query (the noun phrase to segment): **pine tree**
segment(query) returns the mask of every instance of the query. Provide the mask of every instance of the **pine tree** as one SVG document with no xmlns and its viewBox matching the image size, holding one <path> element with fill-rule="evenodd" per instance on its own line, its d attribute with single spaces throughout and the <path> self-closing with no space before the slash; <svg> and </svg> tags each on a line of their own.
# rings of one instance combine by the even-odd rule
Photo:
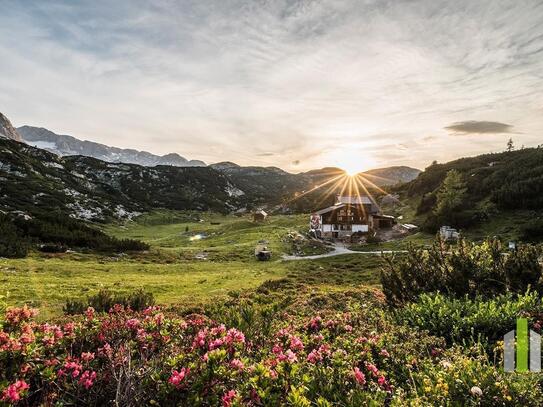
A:
<svg viewBox="0 0 543 407">
<path fill-rule="evenodd" d="M 514 146 L 512 138 L 510 138 L 507 143 L 507 151 L 510 152 L 514 150 Z"/>
<path fill-rule="evenodd" d="M 466 183 L 463 181 L 462 176 L 458 171 L 453 169 L 447 172 L 447 174 L 440 188 L 437 193 L 437 201 L 434 213 L 442 220 L 450 220 L 454 218 L 455 212 L 461 207 L 466 195 L 467 190 Z"/>
</svg>

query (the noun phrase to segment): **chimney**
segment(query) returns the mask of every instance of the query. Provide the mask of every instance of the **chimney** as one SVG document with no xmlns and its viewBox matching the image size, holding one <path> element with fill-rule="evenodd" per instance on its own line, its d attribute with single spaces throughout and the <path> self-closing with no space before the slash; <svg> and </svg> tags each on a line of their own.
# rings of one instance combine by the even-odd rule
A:
<svg viewBox="0 0 543 407">
<path fill-rule="evenodd" d="M 340 194 L 336 194 L 336 197 L 335 204 L 337 204 L 341 203 L 341 196 Z"/>
</svg>

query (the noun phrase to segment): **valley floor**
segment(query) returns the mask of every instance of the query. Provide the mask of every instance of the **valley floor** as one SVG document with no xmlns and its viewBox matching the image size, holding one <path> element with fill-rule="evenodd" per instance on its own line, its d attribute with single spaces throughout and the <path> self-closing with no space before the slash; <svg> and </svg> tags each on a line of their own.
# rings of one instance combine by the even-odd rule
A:
<svg viewBox="0 0 543 407">
<path fill-rule="evenodd" d="M 353 254 L 311 259 L 299 262 L 282 261 L 283 255 L 312 256 L 326 253 L 329 249 L 301 238 L 298 232 L 307 229 L 307 215 L 273 216 L 264 223 L 254 223 L 247 217 L 226 216 L 210 213 L 162 211 L 140 217 L 137 222 L 104 226 L 106 232 L 120 238 L 137 238 L 152 244 L 149 253 L 136 254 L 102 255 L 83 253 L 71 253 L 51 255 L 35 253 L 25 259 L 0 259 L 0 278 L 3 294 L 9 292 L 8 303 L 14 305 L 28 304 L 40 309 L 41 319 L 60 315 L 66 300 L 86 298 L 104 287 L 116 292 L 131 292 L 139 288 L 152 292 L 158 304 L 188 304 L 195 306 L 248 289 L 255 288 L 268 280 L 289 279 L 326 291 L 363 285 L 377 285 L 381 259 L 367 254 Z M 273 253 L 272 261 L 260 262 L 254 258 L 254 247 L 259 240 L 266 240 Z M 395 247 L 388 242 L 382 249 L 389 250 Z M 376 246 L 368 246 L 368 250 L 381 250 Z"/>
</svg>

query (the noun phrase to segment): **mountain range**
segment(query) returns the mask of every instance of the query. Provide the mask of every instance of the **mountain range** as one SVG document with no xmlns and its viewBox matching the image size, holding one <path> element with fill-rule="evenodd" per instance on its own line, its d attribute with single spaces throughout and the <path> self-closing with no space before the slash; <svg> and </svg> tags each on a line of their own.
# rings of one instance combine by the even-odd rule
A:
<svg viewBox="0 0 543 407">
<path fill-rule="evenodd" d="M 83 141 L 68 135 L 60 135 L 44 128 L 29 126 L 23 126 L 16 129 L 25 142 L 30 145 L 47 150 L 60 156 L 81 155 L 95 158 L 108 162 L 112 162 L 131 163 L 146 166 L 167 165 L 183 167 L 200 166 L 206 165 L 203 161 L 197 160 L 189 160 L 175 153 L 171 153 L 163 156 L 159 156 L 148 152 L 131 149 L 123 149 L 89 141 Z"/>
<path fill-rule="evenodd" d="M 7 117 L 0 113 L 0 135 L 50 152 L 60 156 L 66 156 L 81 155 L 112 163 L 136 164 L 148 167 L 163 165 L 182 167 L 202 167 L 207 165 L 201 160 L 189 160 L 176 153 L 172 153 L 161 156 L 147 152 L 130 149 L 123 149 L 94 142 L 81 140 L 69 135 L 60 135 L 44 128 L 24 125 L 15 129 Z M 278 176 L 282 178 L 298 178 L 306 176 L 312 177 L 323 172 L 338 173 L 344 173 L 341 169 L 335 168 L 321 169 L 298 174 L 292 174 L 275 167 L 259 167 L 253 166 L 243 167 L 231 162 L 221 162 L 209 165 L 216 170 L 241 181 L 258 181 L 259 177 Z M 396 184 L 400 182 L 407 182 L 417 177 L 421 170 L 405 166 L 396 166 L 369 170 L 362 173 L 370 178 L 372 182 L 379 186 Z M 259 184 L 253 186 L 258 189 Z"/>
<path fill-rule="evenodd" d="M 11 216 L 40 219 L 54 213 L 57 218 L 101 222 L 113 219 L 127 219 L 154 208 L 227 212 L 243 211 L 262 207 L 271 210 L 306 212 L 333 203 L 334 195 L 342 190 L 343 185 L 334 185 L 333 180 L 346 176 L 342 169 L 331 167 L 293 174 L 276 167 L 240 166 L 231 162 L 222 162 L 206 166 L 144 165 L 129 163 L 112 162 L 82 155 L 61 155 L 23 143 L 24 139 L 5 117 L 0 115 L 0 216 Z M 442 164 L 433 164 L 423 172 L 409 167 L 390 167 L 372 170 L 359 174 L 366 187 L 378 195 L 380 186 L 387 185 L 387 190 L 398 194 L 403 202 L 408 202 L 416 213 L 416 222 L 432 232 L 441 223 L 434 215 L 440 189 L 449 171 L 457 170 L 465 186 L 461 204 L 455 212 L 458 226 L 463 227 L 480 224 L 512 212 L 523 213 L 518 221 L 538 221 L 539 212 L 543 205 L 543 148 L 528 148 L 514 151 L 464 158 Z"/>
<path fill-rule="evenodd" d="M 240 166 L 229 161 L 206 166 L 201 162 L 188 161 L 176 154 L 160 157 L 138 151 L 119 149 L 56 134 L 45 129 L 27 126 L 15 129 L 6 117 L 0 115 L 0 134 L 4 135 L 0 142 L 0 210 L 9 212 L 19 211 L 31 216 L 54 209 L 74 218 L 96 221 L 105 221 L 112 218 L 124 218 L 158 207 L 173 209 L 206 210 L 228 212 L 259 207 L 273 208 L 282 205 L 283 210 L 308 211 L 314 209 L 320 197 L 319 193 L 307 193 L 326 180 L 346 174 L 339 168 L 328 168 L 293 174 L 276 167 Z M 363 172 L 371 182 L 379 185 L 394 184 L 415 178 L 421 171 L 407 167 L 390 167 Z M 301 199 L 291 199 L 302 195 Z M 186 162 L 192 165 L 181 165 Z"/>
</svg>

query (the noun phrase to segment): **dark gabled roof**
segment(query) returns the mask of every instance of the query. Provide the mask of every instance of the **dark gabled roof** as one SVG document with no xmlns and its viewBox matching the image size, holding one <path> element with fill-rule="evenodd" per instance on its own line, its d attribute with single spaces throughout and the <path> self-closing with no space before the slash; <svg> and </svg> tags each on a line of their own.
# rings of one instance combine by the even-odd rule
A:
<svg viewBox="0 0 543 407">
<path fill-rule="evenodd" d="M 337 204 L 320 210 L 313 213 L 320 215 L 336 210 L 345 206 L 345 204 Z"/>
<path fill-rule="evenodd" d="M 372 204 L 372 202 L 369 197 L 364 195 L 359 195 L 361 196 L 339 196 L 336 198 L 338 202 L 338 203 L 345 204 Z"/>
</svg>

